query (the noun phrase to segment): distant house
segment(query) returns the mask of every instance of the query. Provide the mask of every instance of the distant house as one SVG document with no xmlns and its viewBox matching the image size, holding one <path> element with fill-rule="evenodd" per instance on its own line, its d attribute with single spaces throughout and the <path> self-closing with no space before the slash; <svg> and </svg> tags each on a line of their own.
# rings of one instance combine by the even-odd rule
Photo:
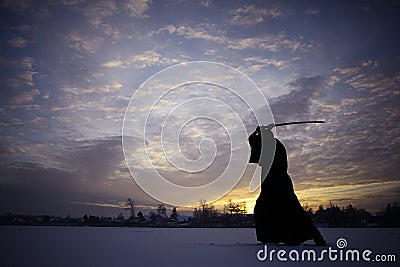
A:
<svg viewBox="0 0 400 267">
<path fill-rule="evenodd" d="M 119 216 L 115 218 L 114 217 L 114 222 L 119 223 L 124 223 L 125 219 L 124 216 Z"/>
<path fill-rule="evenodd" d="M 192 217 L 190 216 L 185 216 L 181 215 L 183 216 L 178 216 L 177 221 L 178 225 L 179 224 L 189 223 L 191 221 Z"/>
<path fill-rule="evenodd" d="M 53 216 L 49 218 L 49 222 L 54 223 L 60 223 L 64 220 L 63 219 L 62 217 L 55 217 Z"/>
</svg>

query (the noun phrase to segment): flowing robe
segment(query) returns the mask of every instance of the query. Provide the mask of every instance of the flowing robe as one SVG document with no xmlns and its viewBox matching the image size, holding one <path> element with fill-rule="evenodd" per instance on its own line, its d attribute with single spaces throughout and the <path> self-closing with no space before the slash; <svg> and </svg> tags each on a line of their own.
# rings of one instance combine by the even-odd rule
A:
<svg viewBox="0 0 400 267">
<path fill-rule="evenodd" d="M 320 233 L 301 205 L 294 191 L 291 179 L 287 172 L 288 164 L 286 150 L 283 144 L 277 139 L 275 139 L 275 153 L 272 164 L 266 176 L 261 185 L 261 192 L 256 202 L 254 213 L 257 240 L 263 243 L 285 243 L 289 245 L 298 245 L 308 240 L 313 239 L 320 244 L 324 245 L 325 242 Z M 252 153 L 262 151 L 259 147 L 261 143 L 261 134 L 256 135 L 252 134 L 249 139 L 250 145 L 255 149 Z M 263 167 L 261 158 L 259 164 Z M 253 161 L 257 157 L 253 155 Z"/>
</svg>

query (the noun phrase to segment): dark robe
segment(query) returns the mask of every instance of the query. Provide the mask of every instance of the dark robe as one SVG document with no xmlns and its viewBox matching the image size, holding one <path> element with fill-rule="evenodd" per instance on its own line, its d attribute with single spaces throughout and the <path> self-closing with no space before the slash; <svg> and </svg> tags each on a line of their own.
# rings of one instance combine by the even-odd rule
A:
<svg viewBox="0 0 400 267">
<path fill-rule="evenodd" d="M 261 185 L 261 192 L 256 202 L 254 213 L 257 240 L 263 243 L 284 243 L 290 245 L 298 245 L 312 238 L 317 245 L 325 245 L 326 243 L 320 233 L 299 202 L 293 188 L 293 185 L 290 177 L 287 173 L 287 167 L 288 167 L 286 150 L 283 144 L 277 139 L 275 139 L 276 143 L 275 155 L 269 172 L 265 179 Z M 259 151 L 262 150 L 255 147 L 253 143 L 252 149 L 254 148 Z M 255 141 L 253 135 L 253 140 L 249 139 L 250 143 Z M 256 143 L 261 144 L 261 142 Z"/>
</svg>

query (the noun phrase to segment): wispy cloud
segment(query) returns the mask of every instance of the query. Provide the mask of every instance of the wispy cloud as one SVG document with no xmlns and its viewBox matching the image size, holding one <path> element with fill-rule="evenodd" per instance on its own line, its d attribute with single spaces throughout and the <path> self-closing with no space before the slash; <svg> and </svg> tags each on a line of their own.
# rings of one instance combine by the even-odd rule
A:
<svg viewBox="0 0 400 267">
<path fill-rule="evenodd" d="M 200 4 L 205 7 L 210 7 L 213 3 L 212 2 L 214 1 L 210 0 L 201 0 Z"/>
<path fill-rule="evenodd" d="M 155 31 L 150 32 L 148 36 L 153 36 L 159 34 L 175 34 L 186 39 L 198 39 L 210 41 L 225 46 L 225 48 L 235 50 L 243 50 L 247 49 L 256 50 L 264 50 L 272 52 L 277 52 L 284 49 L 289 50 L 294 52 L 299 51 L 306 51 L 314 47 L 315 44 L 308 42 L 308 43 L 301 39 L 292 39 L 286 36 L 284 32 L 280 32 L 279 34 L 266 34 L 243 38 L 231 37 L 227 36 L 226 32 L 216 29 L 214 25 L 206 24 L 208 25 L 198 25 L 194 27 L 187 25 L 167 25 Z"/>
<path fill-rule="evenodd" d="M 151 2 L 151 0 L 127 0 L 129 1 L 124 1 L 124 7 L 129 16 L 133 17 L 142 18 L 147 18 L 148 16 L 149 15 L 145 14 L 148 9 L 149 9 Z"/>
<path fill-rule="evenodd" d="M 339 80 L 346 77 L 347 76 L 353 76 L 359 74 L 361 73 L 359 72 L 365 71 L 372 68 L 377 66 L 377 62 L 375 62 L 371 60 L 365 60 L 367 61 L 362 61 L 358 64 L 354 66 L 346 67 L 339 67 L 334 69 L 333 71 L 333 75 L 339 75 L 337 76 L 333 76 L 334 81 L 335 80 Z"/>
<path fill-rule="evenodd" d="M 200 25 L 195 27 L 187 25 L 167 25 L 157 30 L 150 32 L 148 36 L 153 36 L 153 35 L 166 33 L 171 34 L 175 34 L 183 37 L 187 39 L 201 39 L 216 42 L 221 44 L 227 42 L 226 36 L 225 38 L 224 33 L 225 32 L 215 31 L 215 27 L 211 25 Z"/>
<path fill-rule="evenodd" d="M 360 62 L 358 65 L 349 67 L 335 68 L 332 73 L 331 79 L 333 83 L 338 82 L 342 82 L 346 84 L 359 91 L 364 91 L 366 90 L 372 93 L 375 93 L 389 89 L 399 88 L 400 80 L 400 72 L 394 73 L 390 75 L 385 74 L 374 71 L 378 66 L 378 62 L 370 60 Z M 396 92 L 391 90 L 392 92 Z"/>
<path fill-rule="evenodd" d="M 101 21 L 104 17 L 108 17 L 113 15 L 117 13 L 119 9 L 117 6 L 115 1 L 103 0 L 99 1 L 96 1 L 96 3 L 85 8 L 83 11 L 89 18 L 90 22 L 93 26 L 97 26 Z M 79 4 L 81 3 L 77 2 L 73 4 Z"/>
<path fill-rule="evenodd" d="M 113 60 L 109 61 L 101 65 L 102 66 L 108 68 L 113 68 L 120 67 L 126 65 L 123 61 L 119 60 Z"/>
<path fill-rule="evenodd" d="M 29 0 L 21 0 L 17 1 L 9 0 L 3 0 L 5 1 L 1 1 L 0 5 L 4 8 L 10 8 L 14 9 L 18 11 L 24 11 L 31 7 L 32 5 L 31 1 Z"/>
<path fill-rule="evenodd" d="M 320 9 L 318 8 L 311 8 L 311 7 L 307 9 L 306 12 L 307 15 L 318 15 L 320 13 Z"/>
<path fill-rule="evenodd" d="M 311 49 L 314 45 L 311 43 L 305 43 L 300 40 L 296 40 L 288 38 L 283 32 L 276 35 L 270 34 L 261 36 L 244 38 L 236 40 L 231 40 L 229 43 L 228 48 L 236 50 L 253 49 L 265 50 L 273 52 L 278 52 L 279 50 L 286 49 L 292 51 L 305 51 Z"/>
<path fill-rule="evenodd" d="M 115 93 L 121 89 L 122 85 L 122 84 L 118 82 L 114 82 L 113 84 L 107 85 L 95 86 L 91 86 L 84 88 L 80 88 L 72 87 L 74 88 L 68 87 L 62 88 L 62 90 L 66 93 L 74 95 L 92 94 L 96 93 L 97 94 L 106 94 Z"/>
<path fill-rule="evenodd" d="M 17 58 L 13 60 L 9 60 L 2 58 L 0 58 L 0 65 L 21 69 L 28 71 L 33 71 L 33 65 L 34 61 L 32 57 L 30 57 L 26 56 L 28 57 Z"/>
<path fill-rule="evenodd" d="M 14 70 L 14 75 L 10 77 L 5 81 L 5 85 L 10 88 L 19 88 L 23 86 L 27 86 L 32 87 L 34 86 L 34 75 L 38 74 L 38 72 L 35 72 L 33 66 L 35 60 L 31 57 L 24 57 L 22 58 L 18 58 L 14 60 L 9 60 L 0 58 L 0 65 L 6 66 Z M 11 93 L 15 94 L 17 92 L 13 91 Z"/>
<path fill-rule="evenodd" d="M 229 23 L 236 25 L 246 25 L 248 26 L 261 23 L 265 21 L 266 19 L 271 18 L 275 18 L 283 16 L 284 14 L 283 10 L 276 8 L 263 8 L 257 7 L 253 5 L 246 5 L 242 7 L 234 10 L 230 12 L 233 16 Z"/>
<path fill-rule="evenodd" d="M 26 47 L 29 43 L 29 41 L 24 38 L 20 36 L 19 36 L 17 37 L 16 37 L 12 39 L 8 40 L 8 43 L 13 46 L 16 47 L 21 48 Z"/>
<path fill-rule="evenodd" d="M 132 57 L 131 61 L 136 67 L 140 68 L 144 68 L 156 65 L 156 66 L 160 65 L 176 63 L 180 61 L 177 59 L 173 59 L 165 57 L 158 53 L 153 51 L 145 51 L 143 54 L 135 55 Z"/>
<path fill-rule="evenodd" d="M 102 42 L 102 38 L 95 36 L 87 36 L 83 35 L 76 31 L 73 31 L 68 34 L 63 36 L 64 40 L 68 43 L 70 47 L 78 51 L 85 51 L 93 54 L 94 53 L 100 48 Z"/>
<path fill-rule="evenodd" d="M 256 72 L 261 70 L 265 68 L 272 67 L 282 70 L 289 67 L 291 62 L 284 59 L 279 59 L 263 57 L 248 57 L 243 59 L 248 65 L 247 69 L 251 72 Z"/>
<path fill-rule="evenodd" d="M 102 64 L 103 67 L 110 68 L 117 68 L 121 67 L 124 68 L 128 68 L 132 67 L 140 69 L 146 68 L 154 66 L 169 65 L 178 63 L 183 61 L 181 59 L 173 58 L 166 57 L 154 51 L 145 51 L 141 54 L 136 54 L 132 55 L 123 61 L 123 60 L 119 59 L 115 60 L 111 60 L 107 62 Z"/>
<path fill-rule="evenodd" d="M 64 0 L 60 1 L 65 5 L 69 5 L 67 6 L 73 5 L 77 5 L 85 2 L 87 0 Z"/>
<path fill-rule="evenodd" d="M 33 90 L 25 92 L 23 92 L 20 94 L 12 98 L 10 102 L 12 104 L 23 104 L 33 102 L 35 96 L 39 95 L 40 93 L 41 92 L 37 89 L 33 89 Z"/>
</svg>

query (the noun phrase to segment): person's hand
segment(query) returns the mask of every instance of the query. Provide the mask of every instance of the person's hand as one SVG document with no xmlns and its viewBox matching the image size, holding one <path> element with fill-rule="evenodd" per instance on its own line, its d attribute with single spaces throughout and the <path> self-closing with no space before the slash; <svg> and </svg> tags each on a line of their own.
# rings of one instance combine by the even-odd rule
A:
<svg viewBox="0 0 400 267">
<path fill-rule="evenodd" d="M 272 123 L 270 124 L 269 124 L 265 126 L 261 126 L 261 133 L 264 140 L 265 142 L 268 139 L 272 139 L 274 138 L 274 134 L 273 134 L 272 130 L 275 126 L 276 125 Z"/>
<path fill-rule="evenodd" d="M 272 129 L 276 126 L 274 125 L 276 124 L 272 123 L 265 126 L 262 126 L 262 129 L 265 131 L 272 131 Z"/>
</svg>

